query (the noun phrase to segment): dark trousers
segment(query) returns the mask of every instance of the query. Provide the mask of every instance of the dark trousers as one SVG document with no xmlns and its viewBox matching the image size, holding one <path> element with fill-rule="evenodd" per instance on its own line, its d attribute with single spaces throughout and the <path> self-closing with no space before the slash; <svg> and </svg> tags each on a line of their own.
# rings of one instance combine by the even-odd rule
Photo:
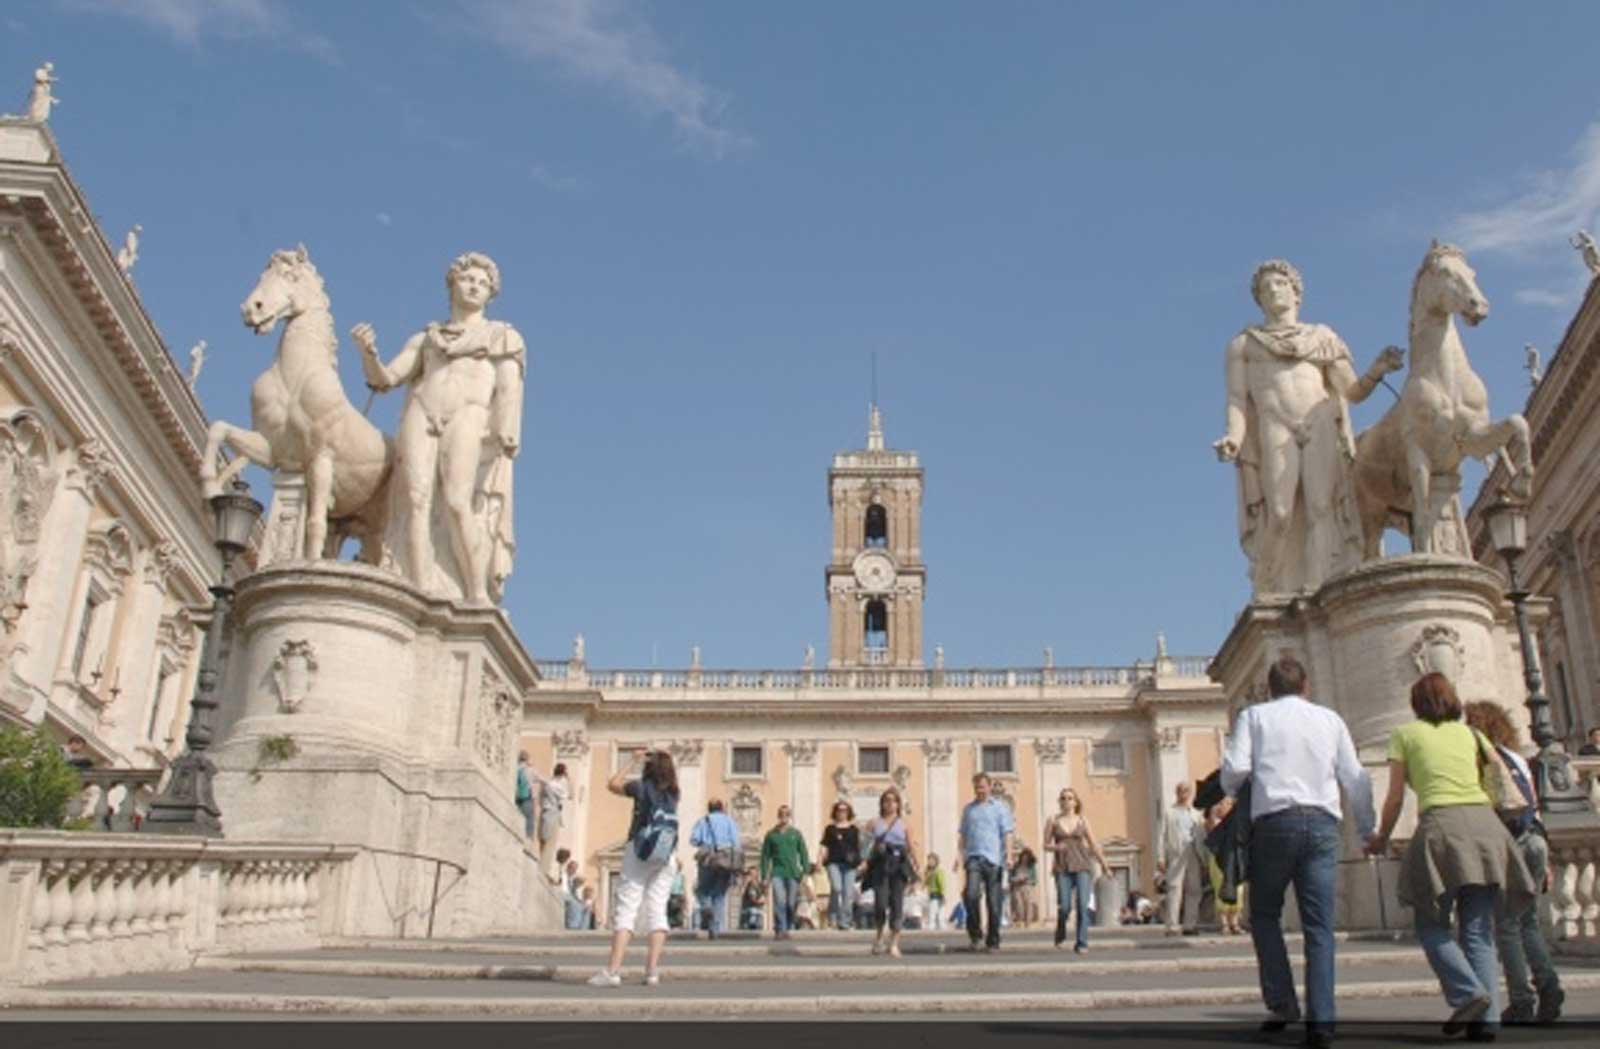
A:
<svg viewBox="0 0 1600 1049">
<path fill-rule="evenodd" d="M 903 904 L 907 881 L 904 874 L 881 872 L 875 876 L 873 885 L 874 897 L 873 912 L 874 928 L 881 931 L 887 919 L 890 930 L 900 931 L 903 923 Z"/>
<path fill-rule="evenodd" d="M 966 926 L 969 939 L 975 942 L 982 938 L 989 947 L 998 947 L 1000 942 L 1002 905 L 1001 892 L 1002 867 L 980 856 L 970 856 L 965 859 L 966 880 L 963 891 L 963 902 L 966 915 Z M 979 912 L 979 897 L 982 895 L 987 919 L 987 936 L 984 935 L 984 925 Z"/>
<path fill-rule="evenodd" d="M 1318 808 L 1301 806 L 1254 820 L 1249 859 L 1249 909 L 1263 1000 L 1268 1009 L 1290 1017 L 1301 1014 L 1281 924 L 1286 889 L 1293 884 L 1304 936 L 1306 1016 L 1311 1029 L 1331 1029 L 1335 1019 L 1335 942 L 1333 930 L 1337 866 L 1340 848 L 1339 825 L 1332 815 Z"/>
</svg>

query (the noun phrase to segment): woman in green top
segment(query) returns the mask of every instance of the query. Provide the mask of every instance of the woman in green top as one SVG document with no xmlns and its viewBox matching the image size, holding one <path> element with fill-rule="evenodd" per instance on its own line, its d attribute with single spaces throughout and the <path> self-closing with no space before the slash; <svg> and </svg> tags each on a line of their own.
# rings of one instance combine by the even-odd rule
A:
<svg viewBox="0 0 1600 1049">
<path fill-rule="evenodd" d="M 1494 941 L 1494 914 L 1502 893 L 1517 900 L 1537 890 L 1516 845 L 1496 815 L 1481 781 L 1483 767 L 1490 762 L 1503 769 L 1500 758 L 1480 735 L 1461 721 L 1462 706 L 1450 681 L 1440 673 L 1428 673 L 1414 684 L 1409 702 L 1418 719 L 1394 730 L 1389 743 L 1389 787 L 1379 831 L 1367 842 L 1370 856 L 1384 853 L 1401 811 L 1407 785 L 1417 794 L 1419 819 L 1402 861 L 1398 888 L 1400 901 L 1414 908 L 1416 932 L 1453 1013 L 1443 1028 L 1447 1036 L 1466 1030 L 1470 1038 L 1492 1039 L 1498 1020 L 1498 961 Z M 1452 938 L 1452 910 L 1460 930 Z"/>
</svg>

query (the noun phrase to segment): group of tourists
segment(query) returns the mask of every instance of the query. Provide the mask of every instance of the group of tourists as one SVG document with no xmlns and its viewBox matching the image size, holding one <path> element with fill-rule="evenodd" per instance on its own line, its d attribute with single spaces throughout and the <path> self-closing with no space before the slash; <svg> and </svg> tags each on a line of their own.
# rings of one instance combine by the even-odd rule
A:
<svg viewBox="0 0 1600 1049">
<path fill-rule="evenodd" d="M 1537 922 L 1536 897 L 1550 886 L 1549 856 L 1532 779 L 1508 714 L 1493 702 L 1462 705 L 1447 677 L 1428 672 L 1410 690 L 1415 720 L 1395 730 L 1388 744 L 1388 794 L 1377 821 L 1370 776 L 1359 760 L 1347 726 L 1335 712 L 1311 701 L 1305 668 L 1287 654 L 1269 668 L 1267 700 L 1243 709 L 1233 726 L 1220 770 L 1202 783 L 1199 812 L 1187 783 L 1162 818 L 1155 845 L 1168 934 L 1198 932 L 1195 914 L 1205 880 L 1209 882 L 1223 933 L 1240 933 L 1247 912 L 1270 1033 L 1304 1020 L 1309 1045 L 1331 1043 L 1335 1014 L 1335 888 L 1341 849 L 1342 789 L 1368 856 L 1386 855 L 1408 788 L 1417 798 L 1418 821 L 1400 864 L 1399 898 L 1414 910 L 1416 934 L 1451 1009 L 1444 1031 L 1490 1040 L 1501 1023 L 1551 1022 L 1559 1017 L 1564 995 Z M 716 799 L 689 833 L 696 864 L 695 905 L 710 936 L 723 931 L 729 888 L 743 881 L 746 909 L 771 901 L 775 936 L 789 938 L 815 879 L 827 874 L 827 923 L 852 928 L 857 886 L 872 896 L 873 953 L 900 958 L 908 886 L 924 884 L 929 917 L 942 915 L 948 892 L 946 872 L 930 854 L 925 870 L 897 788 L 881 792 L 877 816 L 859 826 L 848 801 L 834 804 L 814 862 L 787 805 L 763 840 L 757 870 L 746 869 L 739 829 Z M 670 754 L 640 750 L 607 787 L 633 800 L 633 815 L 617 887 L 610 962 L 590 983 L 618 986 L 622 958 L 643 905 L 649 937 L 645 982 L 656 984 L 667 931 L 667 902 L 674 881 L 678 788 Z M 966 877 L 959 906 L 972 951 L 1000 949 L 1007 875 L 1023 860 L 1011 807 L 995 796 L 989 775 L 979 772 L 959 823 L 959 866 Z M 1094 872 L 1108 867 L 1076 792 L 1066 787 L 1041 837 L 1059 903 L 1054 942 L 1062 948 L 1071 919 L 1077 953 L 1089 950 Z M 1299 910 L 1306 966 L 1304 1003 L 1297 994 L 1282 928 L 1285 895 L 1292 885 Z M 1144 922 L 1155 914 L 1153 900 L 1130 896 L 1121 919 Z M 1511 1000 L 1498 1010 L 1501 964 Z"/>
<path fill-rule="evenodd" d="M 1248 883 L 1248 911 L 1269 1033 L 1304 1019 L 1308 1045 L 1330 1044 L 1335 1020 L 1335 888 L 1341 848 L 1341 788 L 1368 856 L 1386 856 L 1408 788 L 1417 798 L 1418 821 L 1400 863 L 1399 900 L 1413 909 L 1416 934 L 1451 1011 L 1443 1033 L 1490 1041 L 1501 1023 L 1551 1022 L 1559 1017 L 1564 996 L 1536 919 L 1536 897 L 1549 886 L 1548 852 L 1528 764 L 1515 751 L 1515 731 L 1505 709 L 1485 701 L 1463 706 L 1447 676 L 1427 672 L 1411 689 L 1410 704 L 1416 719 L 1394 730 L 1388 745 L 1388 793 L 1376 828 L 1371 778 L 1360 762 L 1347 727 L 1335 712 L 1310 701 L 1306 672 L 1294 658 L 1284 655 L 1268 671 L 1268 700 L 1243 709 L 1233 728 L 1220 771 L 1221 798 L 1207 808 L 1212 834 L 1197 829 L 1185 787 L 1162 823 L 1163 870 L 1168 884 L 1168 931 L 1176 925 L 1186 891 L 1170 889 L 1179 880 L 1193 888 L 1202 848 L 1222 869 L 1218 897 L 1243 907 L 1242 883 Z M 1281 925 L 1286 890 L 1292 885 L 1300 912 L 1306 968 L 1304 1009 L 1296 991 Z M 1501 964 L 1511 999 L 1503 1013 L 1498 1008 Z"/>
<path fill-rule="evenodd" d="M 541 868 L 552 884 L 562 884 L 564 872 L 561 862 L 556 859 L 558 836 L 564 820 L 564 811 L 572 792 L 565 763 L 556 763 L 549 777 L 542 776 L 532 765 L 526 750 L 518 753 L 514 798 L 524 820 L 524 834 L 531 842 L 536 840 Z"/>
</svg>

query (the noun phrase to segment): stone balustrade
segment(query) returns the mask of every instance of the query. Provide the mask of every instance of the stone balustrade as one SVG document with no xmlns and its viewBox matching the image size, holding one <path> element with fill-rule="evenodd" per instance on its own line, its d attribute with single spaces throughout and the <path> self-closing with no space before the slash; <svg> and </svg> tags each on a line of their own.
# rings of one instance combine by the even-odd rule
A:
<svg viewBox="0 0 1600 1049">
<path fill-rule="evenodd" d="M 1159 679 L 1209 683 L 1207 657 L 1163 657 L 1159 664 L 1146 662 L 1122 666 L 1053 666 L 1022 668 L 920 668 L 862 667 L 843 669 L 590 669 L 564 661 L 539 661 L 540 687 L 566 690 L 584 685 L 599 689 L 664 693 L 696 691 L 711 693 L 757 691 L 823 695 L 845 691 L 888 691 L 923 692 L 1009 689 L 1032 694 L 1124 691 Z"/>
<path fill-rule="evenodd" d="M 1600 863 L 1600 757 L 1578 757 L 1571 762 L 1573 769 L 1587 788 L 1593 813 L 1586 826 L 1557 829 L 1550 833 L 1552 889 L 1546 900 L 1546 917 L 1554 940 L 1563 952 L 1600 956 Z"/>
<path fill-rule="evenodd" d="M 91 818 L 91 829 L 113 831 L 136 831 L 139 819 L 148 806 L 165 771 L 160 769 L 93 768 L 77 771 L 84 792 L 69 805 L 68 819 Z"/>
<path fill-rule="evenodd" d="M 306 948 L 337 932 L 347 868 L 358 850 L 346 847 L 235 842 L 170 836 L 28 831 L 0 831 L 0 984 L 28 984 L 131 972 L 186 970 L 198 955 L 216 951 Z"/>
</svg>

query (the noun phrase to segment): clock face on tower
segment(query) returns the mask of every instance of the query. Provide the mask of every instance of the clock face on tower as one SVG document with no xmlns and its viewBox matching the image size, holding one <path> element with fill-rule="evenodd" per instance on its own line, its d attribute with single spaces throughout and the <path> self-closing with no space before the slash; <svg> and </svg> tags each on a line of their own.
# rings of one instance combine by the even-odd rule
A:
<svg viewBox="0 0 1600 1049">
<path fill-rule="evenodd" d="M 895 564 L 889 555 L 880 550 L 866 550 L 857 556 L 852 567 L 858 584 L 863 590 L 876 593 L 888 591 L 894 584 L 897 574 Z"/>
</svg>

